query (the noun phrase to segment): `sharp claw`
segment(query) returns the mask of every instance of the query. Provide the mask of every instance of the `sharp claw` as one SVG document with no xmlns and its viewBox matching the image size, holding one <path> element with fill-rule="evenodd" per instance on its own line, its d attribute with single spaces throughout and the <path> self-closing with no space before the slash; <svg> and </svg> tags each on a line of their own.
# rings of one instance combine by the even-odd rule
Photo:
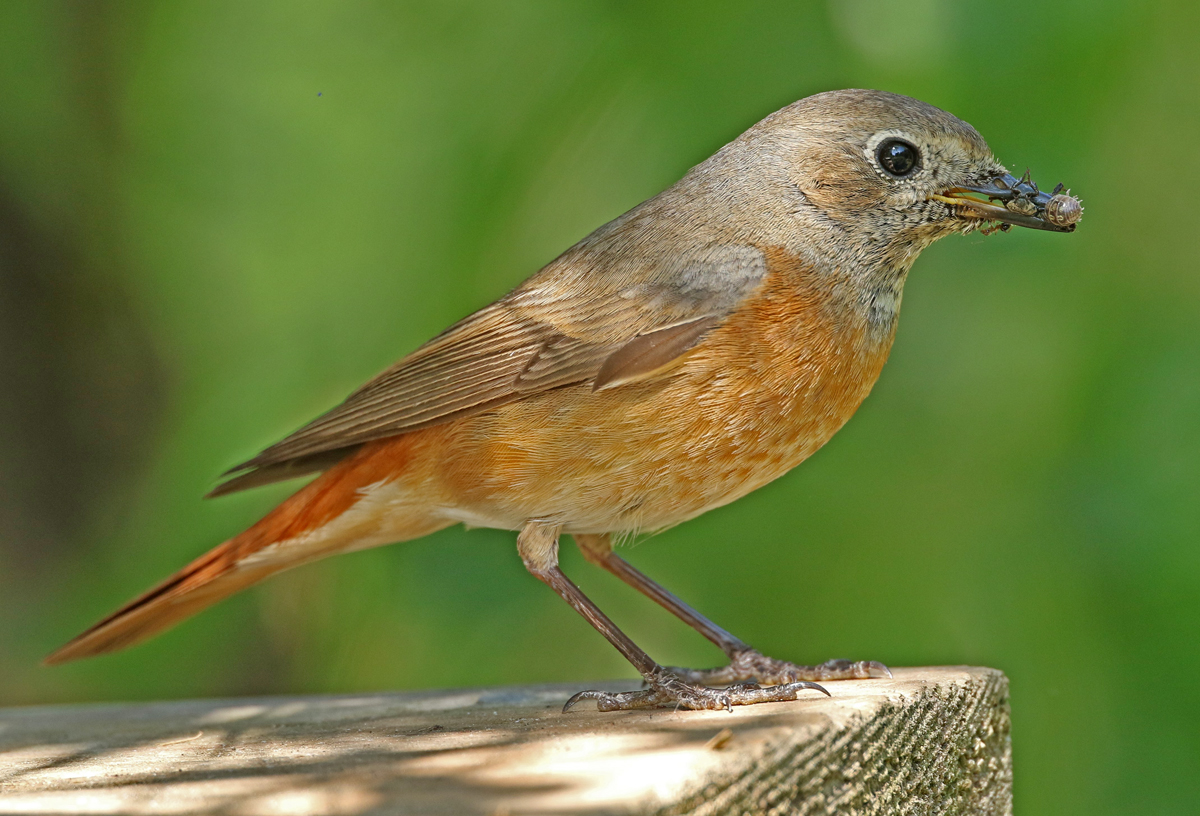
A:
<svg viewBox="0 0 1200 816">
<path fill-rule="evenodd" d="M 894 678 L 891 670 L 885 665 L 877 661 L 865 661 L 864 665 L 866 669 L 868 678 Z"/>
<path fill-rule="evenodd" d="M 604 692 L 586 690 L 577 693 L 568 699 L 564 705 L 562 711 L 564 714 L 568 712 L 577 704 L 581 701 L 587 699 L 593 699 L 598 701 L 604 696 L 606 696 Z"/>
<path fill-rule="evenodd" d="M 805 681 L 801 681 L 796 684 L 797 690 L 804 688 L 821 692 L 828 697 L 832 697 L 831 693 L 821 685 L 813 682 Z"/>
</svg>

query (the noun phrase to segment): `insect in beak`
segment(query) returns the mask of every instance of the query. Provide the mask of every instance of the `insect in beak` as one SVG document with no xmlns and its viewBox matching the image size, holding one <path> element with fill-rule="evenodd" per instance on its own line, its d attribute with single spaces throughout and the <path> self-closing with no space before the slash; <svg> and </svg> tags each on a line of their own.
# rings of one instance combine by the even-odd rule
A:
<svg viewBox="0 0 1200 816">
<path fill-rule="evenodd" d="M 1081 218 L 1083 210 L 1081 202 L 1060 184 L 1049 194 L 1038 189 L 1028 171 L 1019 179 L 1008 173 L 996 177 L 981 186 L 963 186 L 950 188 L 929 198 L 952 206 L 959 217 L 999 222 L 999 229 L 1006 229 L 1013 225 L 1058 232 L 1072 232 Z"/>
</svg>

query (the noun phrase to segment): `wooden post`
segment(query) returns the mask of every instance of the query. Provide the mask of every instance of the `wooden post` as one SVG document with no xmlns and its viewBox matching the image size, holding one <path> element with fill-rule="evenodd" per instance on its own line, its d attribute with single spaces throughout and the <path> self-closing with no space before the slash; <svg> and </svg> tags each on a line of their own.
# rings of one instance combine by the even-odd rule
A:
<svg viewBox="0 0 1200 816">
<path fill-rule="evenodd" d="M 0 709 L 0 813 L 246 814 L 611 814 L 1011 814 L 1011 760 L 1007 679 L 995 669 L 960 667 L 896 669 L 895 679 L 832 682 L 830 699 L 813 692 L 797 702 L 759 705 L 727 712 L 650 711 L 602 714 L 592 710 L 559 711 L 567 695 L 588 684 L 401 693 Z"/>
</svg>

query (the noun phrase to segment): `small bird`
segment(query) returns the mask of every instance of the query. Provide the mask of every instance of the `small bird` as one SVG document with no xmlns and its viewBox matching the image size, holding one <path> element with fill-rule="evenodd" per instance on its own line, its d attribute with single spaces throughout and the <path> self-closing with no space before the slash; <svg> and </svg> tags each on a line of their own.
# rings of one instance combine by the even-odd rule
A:
<svg viewBox="0 0 1200 816">
<path fill-rule="evenodd" d="M 596 230 L 502 298 L 461 320 L 355 391 L 343 403 L 225 474 L 212 496 L 310 474 L 320 474 L 249 529 L 220 545 L 70 641 L 46 659 L 54 664 L 130 646 L 279 571 L 334 554 L 417 538 L 457 523 L 517 531 L 517 550 L 529 572 L 552 588 L 628 659 L 644 679 L 644 689 L 628 692 L 582 691 L 566 703 L 593 699 L 602 711 L 669 705 L 703 710 L 791 699 L 820 681 L 887 676 L 880 662 L 840 660 L 807 667 L 765 656 L 688 606 L 613 552 L 613 539 L 662 530 L 732 501 L 788 472 L 826 443 L 866 398 L 890 353 L 907 273 L 920 251 L 944 235 L 1020 227 L 1072 232 L 1083 208 L 1059 186 L 1051 195 L 1008 173 L 972 126 L 926 103 L 887 92 L 844 89 L 810 96 L 769 115 L 664 191 Z M 730 665 L 707 671 L 661 666 L 622 632 L 558 567 L 559 539 L 569 533 L 586 557 L 669 610 L 724 651 Z"/>
</svg>

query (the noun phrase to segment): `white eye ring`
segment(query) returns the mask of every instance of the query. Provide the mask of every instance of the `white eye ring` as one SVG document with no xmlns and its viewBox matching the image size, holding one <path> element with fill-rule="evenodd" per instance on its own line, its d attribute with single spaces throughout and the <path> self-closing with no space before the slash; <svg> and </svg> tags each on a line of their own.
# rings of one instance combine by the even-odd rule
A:
<svg viewBox="0 0 1200 816">
<path fill-rule="evenodd" d="M 896 130 L 888 130 L 874 134 L 868 141 L 865 153 L 868 160 L 879 175 L 890 182 L 906 182 L 927 174 L 928 170 L 926 159 L 927 151 L 909 134 Z M 893 143 L 912 151 L 913 157 L 910 166 L 902 172 L 897 172 L 883 164 L 888 158 L 880 154 L 888 148 L 888 143 Z"/>
</svg>

